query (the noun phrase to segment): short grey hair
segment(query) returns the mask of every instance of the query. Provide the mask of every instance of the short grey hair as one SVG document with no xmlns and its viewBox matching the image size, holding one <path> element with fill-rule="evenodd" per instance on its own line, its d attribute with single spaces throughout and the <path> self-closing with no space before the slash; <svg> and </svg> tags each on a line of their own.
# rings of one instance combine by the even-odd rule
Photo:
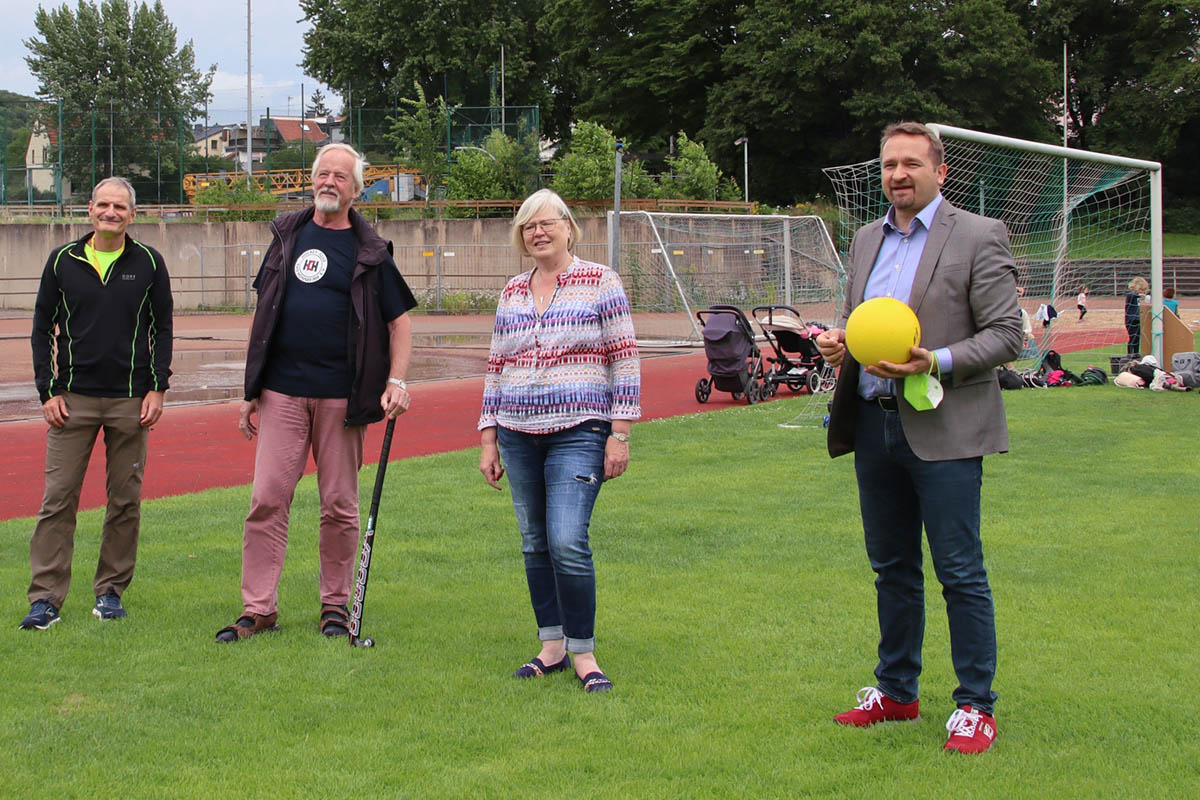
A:
<svg viewBox="0 0 1200 800">
<path fill-rule="evenodd" d="M 112 176 L 102 180 L 95 185 L 91 194 L 91 202 L 95 201 L 100 188 L 106 185 L 114 184 L 122 187 L 128 192 L 131 208 L 136 208 L 136 193 L 134 187 L 126 178 L 118 176 Z"/>
<path fill-rule="evenodd" d="M 524 240 L 522 227 L 535 215 L 548 207 L 559 217 L 565 220 L 569 227 L 568 250 L 572 249 L 581 236 L 581 230 L 574 216 L 563 199 L 551 189 L 545 188 L 532 193 L 522 204 L 512 222 L 511 239 L 514 248 L 522 255 L 529 255 Z"/>
<path fill-rule="evenodd" d="M 318 150 L 311 167 L 310 179 L 314 185 L 319 164 L 322 158 L 326 153 L 336 151 L 344 151 L 354 158 L 353 176 L 357 194 L 361 194 L 365 186 L 364 171 L 365 159 L 356 149 L 346 143 L 330 143 Z"/>
</svg>

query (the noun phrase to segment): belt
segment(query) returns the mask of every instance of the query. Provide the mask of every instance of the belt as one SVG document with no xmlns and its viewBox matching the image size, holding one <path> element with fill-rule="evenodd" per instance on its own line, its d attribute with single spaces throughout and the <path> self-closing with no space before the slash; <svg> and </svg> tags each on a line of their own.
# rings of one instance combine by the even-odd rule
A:
<svg viewBox="0 0 1200 800">
<path fill-rule="evenodd" d="M 898 412 L 899 409 L 897 397 L 893 396 L 880 396 L 863 400 L 864 403 L 877 404 L 879 408 L 887 412 Z"/>
</svg>

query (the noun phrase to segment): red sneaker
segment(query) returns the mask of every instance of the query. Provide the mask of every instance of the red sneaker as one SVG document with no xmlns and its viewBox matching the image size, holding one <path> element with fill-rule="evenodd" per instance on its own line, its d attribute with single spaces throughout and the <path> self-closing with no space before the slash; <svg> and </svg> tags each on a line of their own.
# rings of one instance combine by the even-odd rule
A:
<svg viewBox="0 0 1200 800">
<path fill-rule="evenodd" d="M 858 692 L 859 705 L 847 712 L 835 716 L 834 720 L 840 724 L 861 727 L 868 727 L 877 723 L 887 721 L 902 721 L 918 719 L 919 713 L 919 700 L 906 704 L 899 703 L 883 694 L 875 687 L 865 687 Z"/>
<path fill-rule="evenodd" d="M 974 710 L 969 704 L 953 712 L 946 725 L 950 735 L 944 747 L 945 750 L 968 754 L 979 754 L 989 749 L 997 734 L 996 722 L 993 716 L 981 711 Z"/>
</svg>

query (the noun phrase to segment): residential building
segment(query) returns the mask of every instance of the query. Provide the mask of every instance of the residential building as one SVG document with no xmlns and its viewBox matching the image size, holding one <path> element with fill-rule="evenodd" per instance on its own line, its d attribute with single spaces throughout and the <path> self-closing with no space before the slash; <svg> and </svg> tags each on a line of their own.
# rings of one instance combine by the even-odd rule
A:
<svg viewBox="0 0 1200 800">
<path fill-rule="evenodd" d="M 50 128 L 38 121 L 33 121 L 30 138 L 25 152 L 26 185 L 38 193 L 54 193 L 57 189 L 57 180 L 59 169 L 58 134 L 56 128 Z M 72 192 L 69 179 L 62 178 L 62 196 L 69 198 Z"/>
</svg>

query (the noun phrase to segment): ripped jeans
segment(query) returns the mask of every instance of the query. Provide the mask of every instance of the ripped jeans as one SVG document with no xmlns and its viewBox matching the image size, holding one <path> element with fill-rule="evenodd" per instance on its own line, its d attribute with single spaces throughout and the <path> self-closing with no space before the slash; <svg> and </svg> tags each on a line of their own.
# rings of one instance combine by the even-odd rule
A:
<svg viewBox="0 0 1200 800">
<path fill-rule="evenodd" d="M 529 434 L 498 427 L 499 450 L 505 463 L 522 542 L 526 574 L 540 641 L 550 641 L 565 638 L 568 652 L 583 653 L 594 651 L 595 573 L 587 537 L 591 514 L 604 477 L 604 453 L 612 425 L 607 421 L 591 420 L 574 427 L 549 434 Z"/>
</svg>

